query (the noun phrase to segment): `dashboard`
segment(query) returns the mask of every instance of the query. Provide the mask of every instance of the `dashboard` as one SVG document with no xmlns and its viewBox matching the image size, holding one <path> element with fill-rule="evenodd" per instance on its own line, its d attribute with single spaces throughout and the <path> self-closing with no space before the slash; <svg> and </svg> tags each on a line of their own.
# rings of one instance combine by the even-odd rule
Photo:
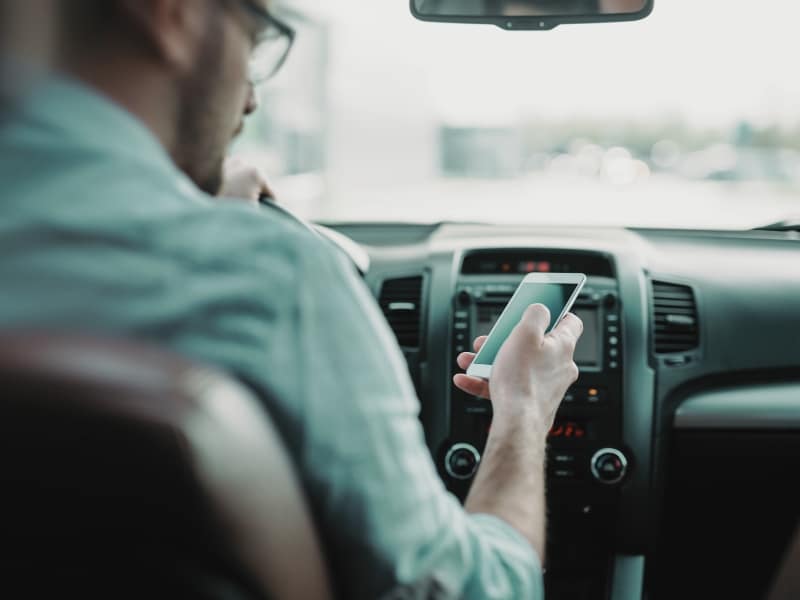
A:
<svg viewBox="0 0 800 600">
<path fill-rule="evenodd" d="M 532 227 L 471 224 L 410 225 L 390 224 L 334 224 L 331 228 L 357 242 L 368 253 L 371 266 L 365 276 L 403 350 L 421 402 L 421 417 L 428 445 L 446 487 L 463 501 L 478 467 L 491 423 L 491 403 L 466 395 L 451 384 L 457 354 L 469 348 L 472 339 L 488 331 L 519 282 L 528 272 L 583 272 L 589 279 L 574 308 L 586 329 L 575 356 L 582 374 L 563 400 L 548 442 L 548 598 L 641 598 L 643 588 L 649 598 L 764 597 L 800 516 L 800 493 L 787 475 L 800 467 L 800 241 L 790 232 L 732 232 Z"/>
</svg>

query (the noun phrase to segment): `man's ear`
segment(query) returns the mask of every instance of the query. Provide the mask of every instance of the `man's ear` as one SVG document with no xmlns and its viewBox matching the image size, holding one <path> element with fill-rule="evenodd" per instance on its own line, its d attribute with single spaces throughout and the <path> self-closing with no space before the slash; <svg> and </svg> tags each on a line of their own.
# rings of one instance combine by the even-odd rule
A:
<svg viewBox="0 0 800 600">
<path fill-rule="evenodd" d="M 189 72 L 195 63 L 195 58 L 203 42 L 203 38 L 207 31 L 207 19 L 212 17 L 208 13 L 208 3 L 195 0 L 120 0 L 120 7 L 123 14 L 136 29 L 143 35 L 160 59 L 176 70 L 183 72 Z"/>
</svg>

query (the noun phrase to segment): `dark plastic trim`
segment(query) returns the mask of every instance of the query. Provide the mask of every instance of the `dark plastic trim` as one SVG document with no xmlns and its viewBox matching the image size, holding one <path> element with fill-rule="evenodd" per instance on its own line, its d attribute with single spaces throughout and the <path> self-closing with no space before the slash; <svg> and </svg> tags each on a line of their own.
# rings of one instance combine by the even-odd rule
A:
<svg viewBox="0 0 800 600">
<path fill-rule="evenodd" d="M 687 398 L 676 410 L 674 418 L 674 427 L 678 429 L 771 430 L 800 429 L 800 383 L 776 383 L 761 385 L 739 386 L 731 388 L 704 391 Z"/>
<path fill-rule="evenodd" d="M 551 30 L 562 24 L 570 24 L 637 21 L 645 18 L 653 12 L 654 0 L 645 0 L 645 6 L 641 11 L 633 13 L 620 13 L 590 16 L 552 15 L 540 17 L 511 17 L 507 16 L 489 17 L 465 17 L 444 15 L 440 16 L 423 15 L 415 9 L 415 0 L 409 0 L 411 14 L 420 21 L 446 23 L 477 24 L 490 24 L 506 30 L 513 31 Z"/>
<path fill-rule="evenodd" d="M 643 597 L 643 588 L 645 564 L 645 560 L 644 556 L 638 555 L 618 555 L 614 557 L 611 600 L 641 600 Z"/>
</svg>

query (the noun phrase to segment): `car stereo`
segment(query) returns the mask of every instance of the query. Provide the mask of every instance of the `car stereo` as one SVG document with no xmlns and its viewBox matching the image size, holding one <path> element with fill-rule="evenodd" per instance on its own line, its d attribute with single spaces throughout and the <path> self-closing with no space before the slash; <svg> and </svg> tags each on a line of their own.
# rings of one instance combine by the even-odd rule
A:
<svg viewBox="0 0 800 600">
<path fill-rule="evenodd" d="M 455 360 L 459 353 L 470 350 L 475 337 L 488 333 L 526 273 L 536 270 L 543 262 L 547 268 L 557 266 L 559 271 L 588 273 L 587 283 L 572 310 L 584 322 L 584 332 L 576 348 L 575 359 L 581 375 L 564 397 L 548 439 L 547 485 L 551 528 L 566 527 L 567 531 L 549 538 L 554 541 L 567 540 L 577 543 L 582 537 L 612 524 L 617 506 L 620 486 L 633 465 L 630 454 L 622 445 L 622 417 L 623 327 L 618 287 L 610 261 L 599 255 L 547 255 L 498 252 L 491 256 L 469 257 L 464 262 L 452 298 L 452 321 L 450 345 L 452 372 L 460 372 Z M 474 475 L 477 471 L 491 425 L 492 411 L 490 401 L 471 396 L 450 385 L 448 437 L 438 451 L 437 464 L 448 488 L 461 499 L 465 498 Z M 550 568 L 558 568 L 558 559 L 569 552 L 550 552 Z M 590 552 L 593 546 L 584 539 L 577 547 Z M 610 539 L 603 535 L 592 539 Z"/>
</svg>

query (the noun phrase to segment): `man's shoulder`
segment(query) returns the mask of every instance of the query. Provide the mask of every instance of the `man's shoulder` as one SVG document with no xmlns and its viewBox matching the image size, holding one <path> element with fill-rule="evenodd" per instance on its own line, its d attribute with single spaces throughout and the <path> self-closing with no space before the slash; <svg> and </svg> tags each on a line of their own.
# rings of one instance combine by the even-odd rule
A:
<svg viewBox="0 0 800 600">
<path fill-rule="evenodd" d="M 266 263 L 277 264 L 282 263 L 294 271 L 317 261 L 324 261 L 327 253 L 322 240 L 307 226 L 282 212 L 265 208 L 261 209 L 241 203 L 211 200 L 205 203 L 201 201 L 168 215 L 154 224 L 157 244 L 167 252 L 180 254 L 191 263 L 200 264 L 228 265 L 240 268 L 256 268 Z"/>
</svg>

